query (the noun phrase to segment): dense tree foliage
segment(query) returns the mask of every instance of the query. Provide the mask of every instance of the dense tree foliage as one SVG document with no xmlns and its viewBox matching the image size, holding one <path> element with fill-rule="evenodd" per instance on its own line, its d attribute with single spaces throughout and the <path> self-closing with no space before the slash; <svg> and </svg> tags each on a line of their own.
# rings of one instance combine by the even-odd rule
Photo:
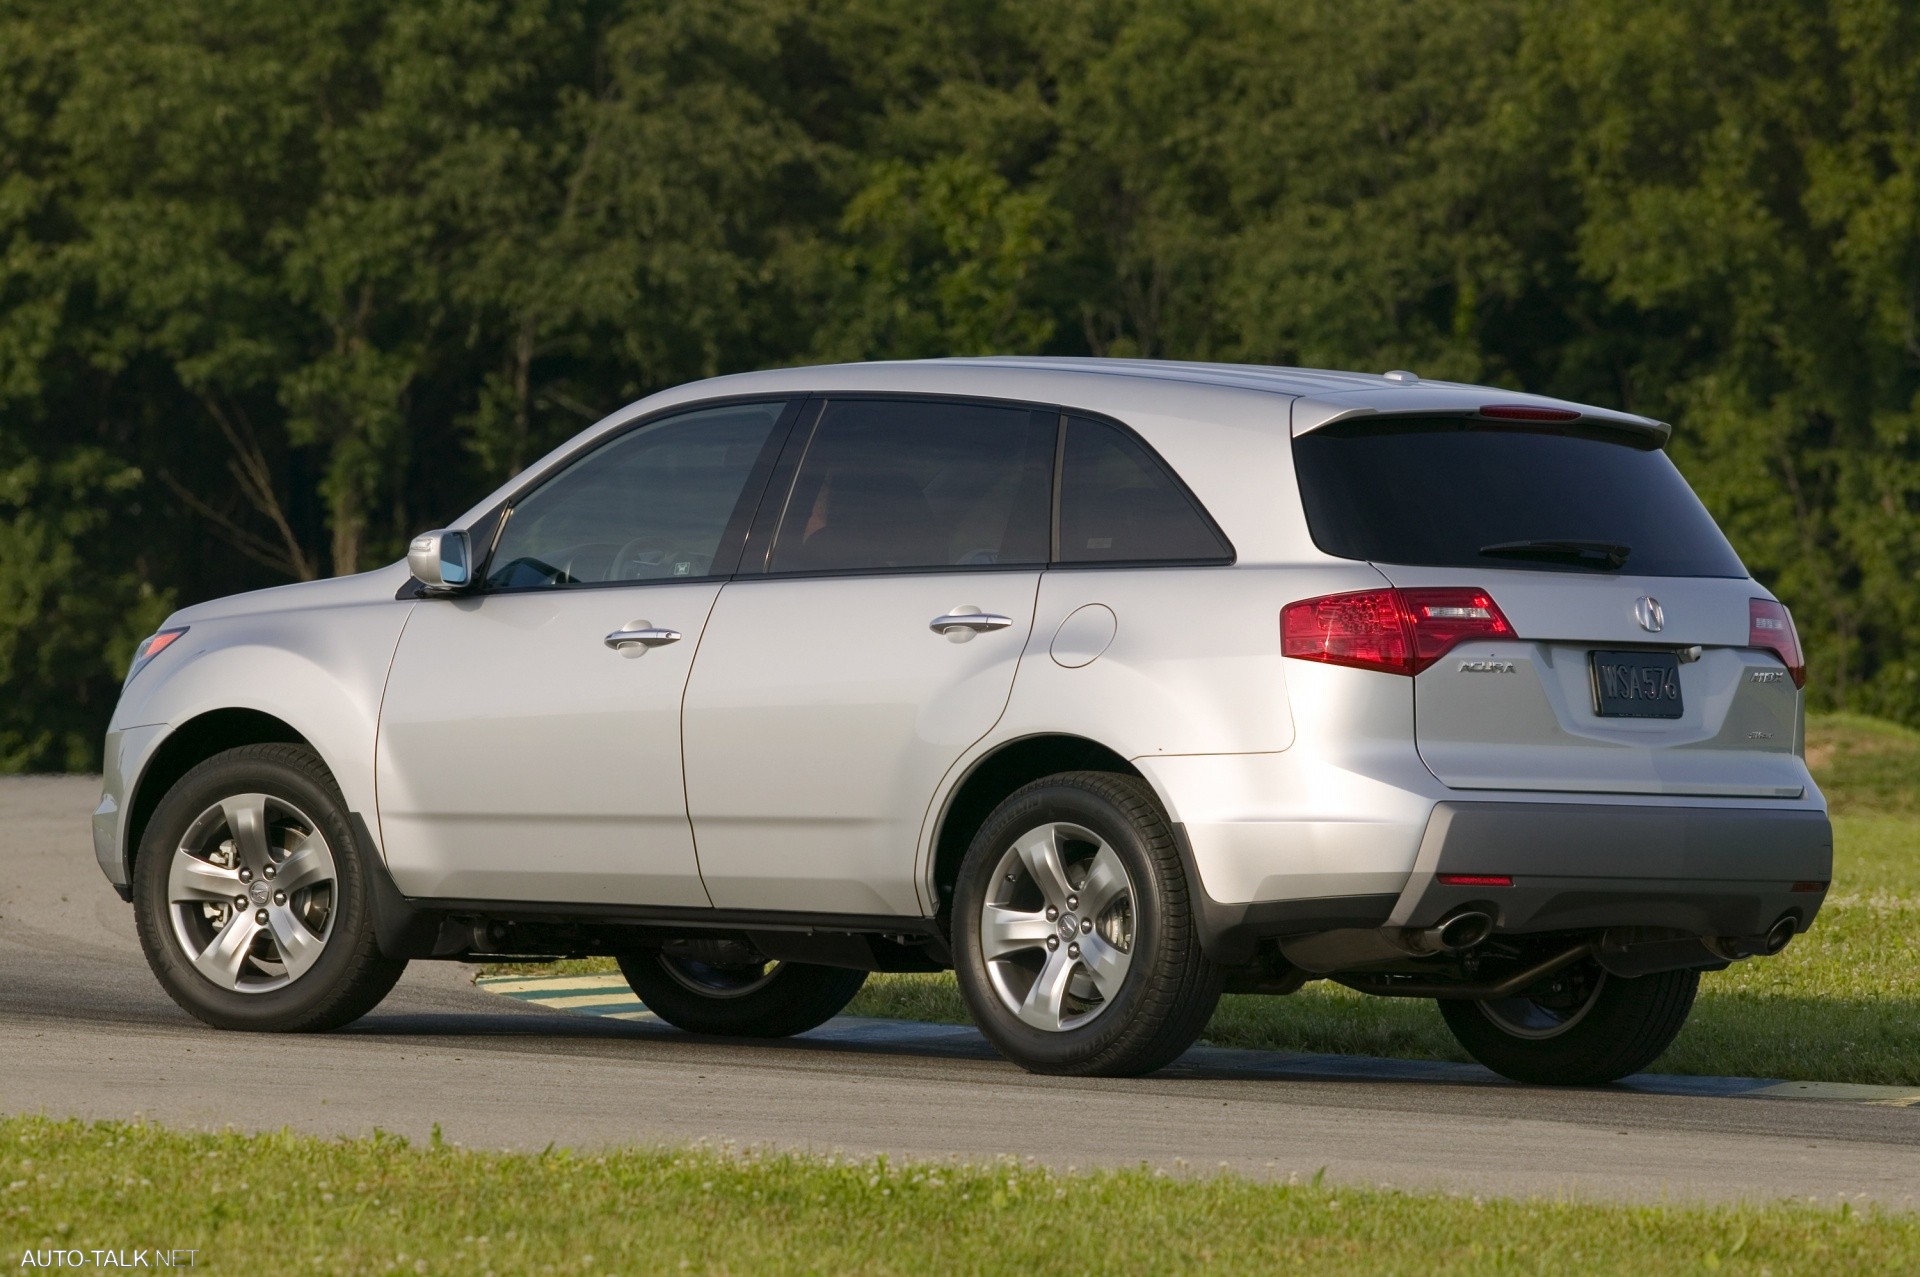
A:
<svg viewBox="0 0 1920 1277">
<path fill-rule="evenodd" d="M 1920 19 L 1908 0 L 1585 0 L 593 0 L 153 0 L 0 0 L 0 769 L 89 766 L 129 647 L 171 605 L 243 588 L 370 567 L 607 409 L 683 379 L 769 364 L 1001 351 L 1115 354 L 1420 370 L 1615 404 L 1676 422 L 1675 454 L 1754 570 L 1794 606 L 1812 653 L 1815 698 L 1920 722 Z"/>
</svg>

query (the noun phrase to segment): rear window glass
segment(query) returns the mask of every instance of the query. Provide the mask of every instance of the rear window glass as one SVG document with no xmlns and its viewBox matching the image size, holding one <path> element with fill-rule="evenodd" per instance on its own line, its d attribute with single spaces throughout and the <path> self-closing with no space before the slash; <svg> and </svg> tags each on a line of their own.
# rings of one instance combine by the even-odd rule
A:
<svg viewBox="0 0 1920 1277">
<path fill-rule="evenodd" d="M 1119 429 L 1096 420 L 1074 417 L 1068 420 L 1059 497 L 1059 561 L 1065 563 L 1226 562 L 1233 552 L 1199 508 L 1157 458 Z"/>
<path fill-rule="evenodd" d="M 1294 440 L 1297 473 L 1310 534 L 1321 549 L 1339 557 L 1410 566 L 1475 567 L 1660 576 L 1745 577 L 1746 571 L 1728 542 L 1665 453 L 1609 437 L 1497 427 L 1451 419 L 1336 424 Z"/>
</svg>

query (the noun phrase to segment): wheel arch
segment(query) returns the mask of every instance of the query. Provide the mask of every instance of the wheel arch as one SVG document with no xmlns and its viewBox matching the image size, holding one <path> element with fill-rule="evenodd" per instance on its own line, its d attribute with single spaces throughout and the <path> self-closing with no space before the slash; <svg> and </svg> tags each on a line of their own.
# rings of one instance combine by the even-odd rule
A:
<svg viewBox="0 0 1920 1277">
<path fill-rule="evenodd" d="M 1042 733 L 1002 742 L 973 762 L 960 781 L 951 788 L 934 831 L 930 868 L 936 915 L 944 921 L 950 918 L 953 893 L 961 862 L 979 828 L 1002 801 L 1022 787 L 1046 776 L 1069 771 L 1105 771 L 1137 777 L 1151 786 L 1152 782 L 1120 753 L 1091 738 L 1068 733 Z"/>
<path fill-rule="evenodd" d="M 291 724 L 271 713 L 246 707 L 225 707 L 203 712 L 187 720 L 161 740 L 142 769 L 130 799 L 123 853 L 129 883 L 145 827 L 162 799 L 178 780 L 200 763 L 228 749 L 252 744 L 275 743 L 301 744 L 313 749 L 312 743 Z"/>
</svg>

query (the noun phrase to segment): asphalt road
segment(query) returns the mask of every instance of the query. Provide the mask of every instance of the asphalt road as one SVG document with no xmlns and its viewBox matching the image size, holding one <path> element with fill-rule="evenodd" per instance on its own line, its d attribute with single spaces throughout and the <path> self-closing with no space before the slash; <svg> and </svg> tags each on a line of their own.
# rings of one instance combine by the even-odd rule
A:
<svg viewBox="0 0 1920 1277">
<path fill-rule="evenodd" d="M 1487 1080 L 1434 1082 L 1362 1077 L 1278 1080 L 1234 1065 L 1232 1052 L 1201 1052 L 1161 1077 L 1131 1080 L 1052 1079 L 1028 1076 L 966 1038 L 892 1046 L 830 1041 L 743 1044 L 690 1038 L 648 1026 L 542 1010 L 472 989 L 470 967 L 417 962 L 383 1006 L 347 1031 L 321 1037 L 220 1034 L 178 1012 L 146 971 L 130 915 L 95 868 L 86 821 L 98 788 L 86 778 L 0 778 L 0 1111 L 149 1119 L 187 1127 L 359 1134 L 377 1127 L 423 1140 L 437 1122 L 448 1140 L 479 1148 L 708 1141 L 847 1153 L 982 1160 L 1010 1154 L 1062 1168 L 1146 1164 L 1192 1174 L 1223 1166 L 1259 1178 L 1325 1171 L 1331 1180 L 1491 1194 L 1645 1200 L 1869 1199 L 1908 1210 L 1920 1205 L 1920 1110 L 1823 1101 L 1654 1095 L 1616 1088 L 1556 1092 Z"/>
</svg>

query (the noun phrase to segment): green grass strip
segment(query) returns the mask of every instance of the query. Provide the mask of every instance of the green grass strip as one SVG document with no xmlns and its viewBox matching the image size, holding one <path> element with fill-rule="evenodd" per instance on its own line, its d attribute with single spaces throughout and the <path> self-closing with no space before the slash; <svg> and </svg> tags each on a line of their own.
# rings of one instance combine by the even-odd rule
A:
<svg viewBox="0 0 1920 1277">
<path fill-rule="evenodd" d="M 1253 1181 L 1227 1175 L 1177 1179 L 1137 1170 L 1062 1175 L 1012 1163 L 976 1166 L 679 1150 L 488 1154 L 383 1136 L 356 1140 L 176 1133 L 153 1125 L 0 1119 L 0 1263 L 19 1271 L 30 1252 L 156 1249 L 194 1249 L 195 1271 L 266 1273 L 1008 1273 L 1419 1273 L 1423 1274 L 1768 1272 L 1779 1274 L 1920 1270 L 1920 1218 L 1871 1209 L 1788 1204 L 1730 1209 L 1497 1200 Z"/>
</svg>

